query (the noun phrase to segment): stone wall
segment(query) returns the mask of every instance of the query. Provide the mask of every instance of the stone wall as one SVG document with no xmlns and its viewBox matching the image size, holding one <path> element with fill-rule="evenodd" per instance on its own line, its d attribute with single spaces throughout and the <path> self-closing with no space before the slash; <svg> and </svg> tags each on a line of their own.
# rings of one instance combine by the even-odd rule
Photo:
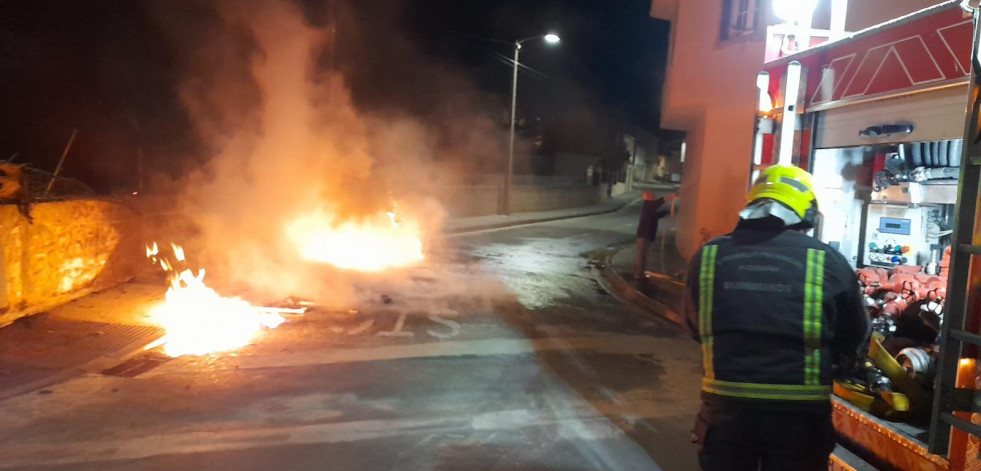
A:
<svg viewBox="0 0 981 471">
<path fill-rule="evenodd" d="M 0 255 L 4 269 L 0 273 L 0 326 L 23 316 L 45 310 L 98 290 L 108 288 L 131 278 L 141 260 L 141 243 L 139 239 L 139 219 L 135 212 L 116 202 L 104 200 L 89 199 L 37 204 L 30 208 L 30 220 L 18 211 L 16 205 L 0 205 Z"/>
</svg>

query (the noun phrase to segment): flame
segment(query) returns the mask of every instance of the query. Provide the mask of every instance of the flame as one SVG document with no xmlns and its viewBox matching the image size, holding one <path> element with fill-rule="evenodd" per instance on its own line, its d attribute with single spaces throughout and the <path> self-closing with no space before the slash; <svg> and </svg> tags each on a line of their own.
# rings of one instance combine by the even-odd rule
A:
<svg viewBox="0 0 981 471">
<path fill-rule="evenodd" d="M 286 310 L 257 307 L 239 298 L 223 297 L 204 283 L 205 270 L 199 270 L 196 276 L 190 269 L 184 269 L 179 272 L 174 271 L 171 263 L 160 257 L 157 245 L 147 247 L 147 257 L 167 271 L 173 272 L 165 301 L 150 311 L 150 317 L 166 331 L 165 335 L 161 342 L 167 356 L 200 355 L 237 349 L 250 343 L 263 328 L 274 329 L 285 321 L 279 313 Z M 177 261 L 184 261 L 183 249 L 179 246 L 171 245 Z"/>
<path fill-rule="evenodd" d="M 336 223 L 333 216 L 323 211 L 318 211 L 298 217 L 286 228 L 288 238 L 297 246 L 301 257 L 307 260 L 328 264 L 344 269 L 371 272 L 376 272 L 391 268 L 410 266 L 422 261 L 424 257 L 420 230 L 417 224 L 400 220 L 394 210 L 361 220 Z"/>
<path fill-rule="evenodd" d="M 171 246 L 177 260 L 182 262 L 186 260 L 185 259 L 184 252 L 182 247 L 172 243 Z"/>
</svg>

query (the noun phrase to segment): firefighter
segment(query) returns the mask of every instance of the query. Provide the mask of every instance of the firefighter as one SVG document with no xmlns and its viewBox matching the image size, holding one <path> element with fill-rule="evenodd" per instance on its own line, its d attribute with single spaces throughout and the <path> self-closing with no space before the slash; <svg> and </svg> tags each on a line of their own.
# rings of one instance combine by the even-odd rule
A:
<svg viewBox="0 0 981 471">
<path fill-rule="evenodd" d="M 772 166 L 762 172 L 748 195 L 748 203 L 732 233 L 707 242 L 690 263 L 685 321 L 693 337 L 703 345 L 702 404 L 691 439 L 698 444 L 699 462 L 703 470 L 826 470 L 834 443 L 830 397 L 835 371 L 855 360 L 859 346 L 868 338 L 869 320 L 862 303 L 855 274 L 844 258 L 829 246 L 805 233 L 815 225 L 819 214 L 809 172 L 790 166 Z"/>
<path fill-rule="evenodd" d="M 675 199 L 678 194 L 671 194 L 661 198 L 655 198 L 653 191 L 645 190 L 642 194 L 643 203 L 640 220 L 636 232 L 636 252 L 632 276 L 639 281 L 645 279 L 646 262 L 649 244 L 656 239 L 660 219 L 668 215 L 669 210 L 663 206 Z"/>
</svg>

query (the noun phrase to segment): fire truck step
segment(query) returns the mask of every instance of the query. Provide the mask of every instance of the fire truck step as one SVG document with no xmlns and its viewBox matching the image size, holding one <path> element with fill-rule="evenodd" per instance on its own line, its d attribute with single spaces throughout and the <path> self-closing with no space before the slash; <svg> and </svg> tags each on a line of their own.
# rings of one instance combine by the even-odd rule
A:
<svg viewBox="0 0 981 471">
<path fill-rule="evenodd" d="M 850 451 L 838 444 L 830 457 L 829 464 L 829 471 L 878 471 L 878 469 Z"/>
</svg>

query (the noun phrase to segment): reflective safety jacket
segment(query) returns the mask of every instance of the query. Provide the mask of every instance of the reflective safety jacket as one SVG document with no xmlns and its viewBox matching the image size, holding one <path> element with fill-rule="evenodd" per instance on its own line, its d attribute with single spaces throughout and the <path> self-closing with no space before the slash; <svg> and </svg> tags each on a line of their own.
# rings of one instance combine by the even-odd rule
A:
<svg viewBox="0 0 981 471">
<path fill-rule="evenodd" d="M 802 401 L 827 403 L 831 393 L 834 367 L 852 358 L 868 335 L 869 320 L 860 296 L 858 282 L 853 270 L 838 252 L 817 239 L 795 231 L 763 226 L 758 222 L 742 221 L 733 233 L 709 241 L 692 260 L 688 278 L 687 325 L 693 337 L 701 342 L 703 353 L 703 397 L 752 401 L 788 401 L 800 405 Z"/>
</svg>

